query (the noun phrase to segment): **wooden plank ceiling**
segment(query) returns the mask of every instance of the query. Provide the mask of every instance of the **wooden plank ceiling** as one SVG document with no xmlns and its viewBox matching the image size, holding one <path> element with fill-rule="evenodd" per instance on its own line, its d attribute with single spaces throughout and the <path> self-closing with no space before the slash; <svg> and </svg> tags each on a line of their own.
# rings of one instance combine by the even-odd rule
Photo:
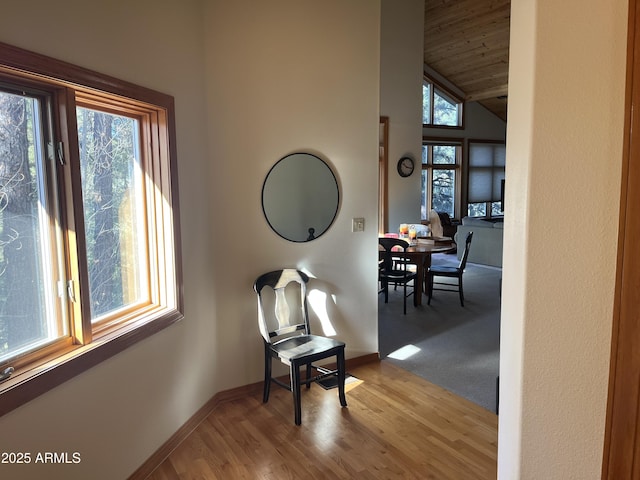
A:
<svg viewBox="0 0 640 480">
<path fill-rule="evenodd" d="M 510 11 L 510 0 L 425 0 L 424 33 L 424 63 L 464 92 L 466 101 L 477 101 L 506 121 L 507 108 Z"/>
</svg>

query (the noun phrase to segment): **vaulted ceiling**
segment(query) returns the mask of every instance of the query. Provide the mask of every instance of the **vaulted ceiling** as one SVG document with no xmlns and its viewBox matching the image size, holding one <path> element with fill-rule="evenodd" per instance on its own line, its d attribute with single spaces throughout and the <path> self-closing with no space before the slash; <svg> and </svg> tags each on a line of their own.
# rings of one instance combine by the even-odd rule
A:
<svg viewBox="0 0 640 480">
<path fill-rule="evenodd" d="M 508 86 L 508 67 L 510 12 L 510 0 L 425 0 L 424 31 L 424 63 L 445 78 L 463 92 L 465 101 L 477 101 L 501 118 L 506 121 Z"/>
</svg>

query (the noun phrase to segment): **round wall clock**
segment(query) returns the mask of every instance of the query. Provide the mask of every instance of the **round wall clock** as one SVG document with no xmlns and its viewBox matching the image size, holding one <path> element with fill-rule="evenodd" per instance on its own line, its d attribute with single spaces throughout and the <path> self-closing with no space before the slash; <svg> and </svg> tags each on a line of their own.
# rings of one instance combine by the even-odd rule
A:
<svg viewBox="0 0 640 480">
<path fill-rule="evenodd" d="M 405 156 L 398 161 L 397 168 L 398 174 L 402 177 L 409 177 L 413 173 L 414 169 L 414 161 L 411 157 Z"/>
</svg>

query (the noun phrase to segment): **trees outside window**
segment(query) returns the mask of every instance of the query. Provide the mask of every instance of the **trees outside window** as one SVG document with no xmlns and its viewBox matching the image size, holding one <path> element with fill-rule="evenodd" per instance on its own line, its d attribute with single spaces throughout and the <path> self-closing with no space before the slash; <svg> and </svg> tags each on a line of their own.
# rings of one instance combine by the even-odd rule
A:
<svg viewBox="0 0 640 480">
<path fill-rule="evenodd" d="M 428 212 L 433 209 L 439 212 L 447 213 L 452 218 L 460 213 L 460 173 L 462 146 L 463 140 L 453 138 L 449 139 L 423 138 L 422 159 L 421 198 L 421 216 L 423 220 L 428 219 Z M 423 79 L 423 127 L 447 129 L 463 127 L 463 102 L 454 95 L 425 75 Z"/>
<path fill-rule="evenodd" d="M 149 300 L 146 277 L 138 273 L 150 270 L 144 250 L 144 204 L 145 186 L 143 181 L 139 137 L 140 124 L 136 119 L 79 106 L 77 110 L 83 206 L 92 322 L 96 323 L 106 316 L 137 302 Z"/>
<path fill-rule="evenodd" d="M 436 127 L 462 127 L 462 122 L 463 102 L 425 76 L 423 83 L 423 126 Z"/>
<path fill-rule="evenodd" d="M 48 190 L 55 187 L 55 182 L 47 181 L 49 171 L 45 149 L 50 134 L 42 116 L 47 98 L 34 94 L 19 93 L 6 89 L 0 92 L 0 361 L 16 356 L 68 334 L 67 326 L 54 320 L 57 307 L 57 288 L 53 280 L 61 266 L 55 261 L 59 248 L 48 214 L 56 209 L 47 194 Z"/>
<path fill-rule="evenodd" d="M 421 219 L 428 219 L 428 213 L 431 209 L 448 214 L 453 218 L 459 210 L 459 173 L 461 157 L 461 141 L 441 141 L 428 139 L 423 141 L 422 153 L 421 214 Z"/>
</svg>

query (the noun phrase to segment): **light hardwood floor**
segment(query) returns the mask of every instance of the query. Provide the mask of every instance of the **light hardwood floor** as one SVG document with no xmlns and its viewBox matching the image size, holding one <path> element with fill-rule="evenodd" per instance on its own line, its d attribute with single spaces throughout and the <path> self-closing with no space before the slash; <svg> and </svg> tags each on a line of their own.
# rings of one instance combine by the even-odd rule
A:
<svg viewBox="0 0 640 480">
<path fill-rule="evenodd" d="M 184 479 L 410 479 L 496 480 L 497 471 L 497 415 L 386 362 L 372 362 L 348 370 L 357 380 L 347 386 L 348 407 L 341 409 L 336 389 L 326 390 L 315 384 L 308 390 L 303 389 L 301 426 L 295 427 L 293 419 L 293 402 L 289 392 L 273 384 L 269 402 L 263 405 L 260 393 L 220 404 L 148 478 L 153 480 Z"/>
</svg>

